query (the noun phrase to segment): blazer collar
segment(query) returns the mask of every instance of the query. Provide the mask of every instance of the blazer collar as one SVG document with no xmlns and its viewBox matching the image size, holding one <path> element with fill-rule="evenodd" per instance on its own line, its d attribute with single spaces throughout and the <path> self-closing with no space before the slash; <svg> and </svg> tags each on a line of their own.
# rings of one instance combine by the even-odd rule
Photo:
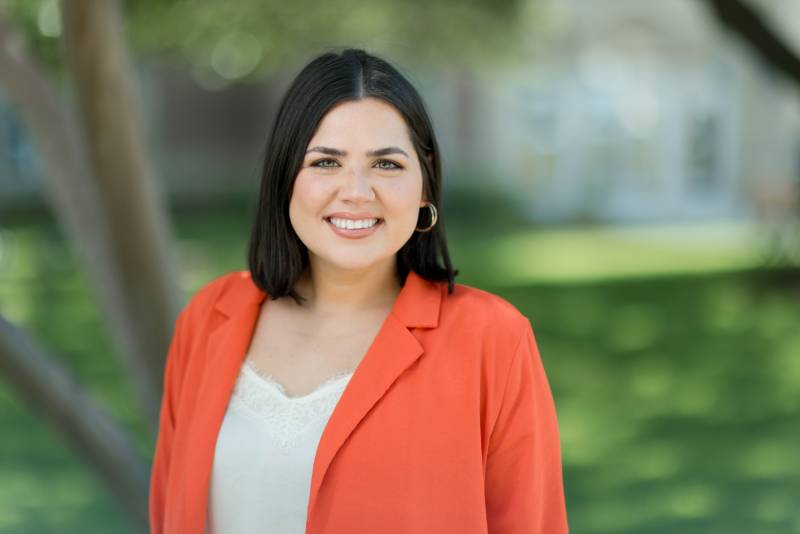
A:
<svg viewBox="0 0 800 534">
<path fill-rule="evenodd" d="M 446 287 L 445 282 L 430 282 L 411 270 L 389 313 L 345 388 L 321 436 L 314 459 L 307 518 L 307 529 L 313 520 L 316 502 L 325 476 L 338 451 L 356 427 L 402 373 L 424 354 L 424 348 L 411 330 L 418 328 L 436 328 L 439 323 L 441 303 Z M 189 425 L 187 443 L 192 443 L 193 451 L 187 461 L 184 509 L 191 527 L 186 532 L 202 532 L 207 515 L 209 483 L 218 433 L 255 328 L 261 305 L 268 296 L 252 282 L 249 272 L 244 271 L 231 274 L 232 280 L 213 306 L 227 318 L 209 335 L 201 384 L 197 397 L 200 402 Z"/>
</svg>

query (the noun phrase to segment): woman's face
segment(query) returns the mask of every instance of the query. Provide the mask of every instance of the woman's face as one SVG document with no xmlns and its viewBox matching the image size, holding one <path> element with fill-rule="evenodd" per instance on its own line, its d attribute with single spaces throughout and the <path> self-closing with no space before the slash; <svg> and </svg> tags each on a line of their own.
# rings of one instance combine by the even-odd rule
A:
<svg viewBox="0 0 800 534">
<path fill-rule="evenodd" d="M 402 115 L 391 105 L 379 99 L 370 97 L 362 100 L 339 103 L 323 117 L 307 147 L 304 161 L 294 183 L 289 209 L 291 222 L 296 233 L 307 247 L 312 266 L 357 271 L 364 271 L 383 262 L 394 262 L 394 256 L 415 232 L 420 207 L 424 207 L 422 172 Z M 373 228 L 359 231 L 364 236 L 356 237 L 352 232 L 344 236 L 345 229 L 338 232 L 330 218 L 333 213 L 340 224 L 344 218 L 359 221 L 379 219 Z"/>
</svg>

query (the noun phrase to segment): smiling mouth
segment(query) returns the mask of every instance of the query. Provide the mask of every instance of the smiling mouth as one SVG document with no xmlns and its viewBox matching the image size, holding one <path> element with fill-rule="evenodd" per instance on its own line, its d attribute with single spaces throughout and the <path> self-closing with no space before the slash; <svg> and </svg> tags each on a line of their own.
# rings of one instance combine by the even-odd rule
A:
<svg viewBox="0 0 800 534">
<path fill-rule="evenodd" d="M 351 228 L 344 228 L 334 225 L 330 217 L 324 217 L 323 220 L 339 229 L 344 230 L 353 230 L 351 231 L 360 230 L 367 230 L 379 225 L 385 221 L 381 218 L 376 218 L 376 221 L 374 225 L 366 227 L 360 227 L 349 229 Z"/>
</svg>

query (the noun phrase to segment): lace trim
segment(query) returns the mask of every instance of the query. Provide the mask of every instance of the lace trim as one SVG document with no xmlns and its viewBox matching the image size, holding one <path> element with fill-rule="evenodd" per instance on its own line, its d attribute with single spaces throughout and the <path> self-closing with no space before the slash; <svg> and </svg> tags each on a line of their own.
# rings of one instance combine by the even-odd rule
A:
<svg viewBox="0 0 800 534">
<path fill-rule="evenodd" d="M 253 365 L 249 359 L 246 359 L 244 367 L 249 371 L 256 375 L 280 391 L 285 399 L 291 401 L 300 401 L 324 391 L 331 385 L 347 377 L 351 376 L 354 372 L 354 368 L 349 368 L 341 372 L 334 375 L 319 385 L 312 391 L 304 395 L 294 396 L 288 395 L 285 388 L 274 376 L 259 369 Z"/>
<path fill-rule="evenodd" d="M 349 369 L 335 375 L 306 395 L 293 397 L 287 395 L 284 387 L 271 375 L 260 371 L 246 360 L 235 385 L 231 398 L 231 408 L 243 416 L 259 424 L 276 446 L 285 452 L 291 449 L 313 424 L 329 418 L 354 370 Z"/>
</svg>

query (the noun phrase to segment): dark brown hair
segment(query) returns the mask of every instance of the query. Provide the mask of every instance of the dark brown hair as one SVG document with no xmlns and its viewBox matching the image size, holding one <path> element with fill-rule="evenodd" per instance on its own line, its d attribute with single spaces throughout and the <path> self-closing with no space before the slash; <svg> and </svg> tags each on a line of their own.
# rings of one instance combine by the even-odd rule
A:
<svg viewBox="0 0 800 534">
<path fill-rule="evenodd" d="M 430 281 L 448 281 L 448 292 L 452 293 L 458 269 L 453 269 L 447 248 L 443 216 L 440 152 L 423 100 L 408 80 L 386 61 L 359 49 L 347 48 L 340 52 L 326 52 L 313 59 L 297 74 L 281 101 L 266 145 L 261 174 L 261 185 L 250 236 L 248 258 L 250 274 L 255 284 L 273 299 L 288 295 L 299 303 L 303 299 L 293 288 L 308 264 L 308 250 L 293 229 L 289 216 L 289 202 L 295 179 L 303 162 L 306 148 L 320 121 L 331 108 L 340 102 L 361 100 L 370 97 L 378 98 L 394 106 L 404 118 L 422 170 L 424 195 L 437 209 L 437 223 L 429 232 L 415 232 L 397 253 L 397 275 L 402 286 L 410 269 Z M 416 227 L 427 228 L 432 221 L 429 207 L 423 207 Z"/>
</svg>

